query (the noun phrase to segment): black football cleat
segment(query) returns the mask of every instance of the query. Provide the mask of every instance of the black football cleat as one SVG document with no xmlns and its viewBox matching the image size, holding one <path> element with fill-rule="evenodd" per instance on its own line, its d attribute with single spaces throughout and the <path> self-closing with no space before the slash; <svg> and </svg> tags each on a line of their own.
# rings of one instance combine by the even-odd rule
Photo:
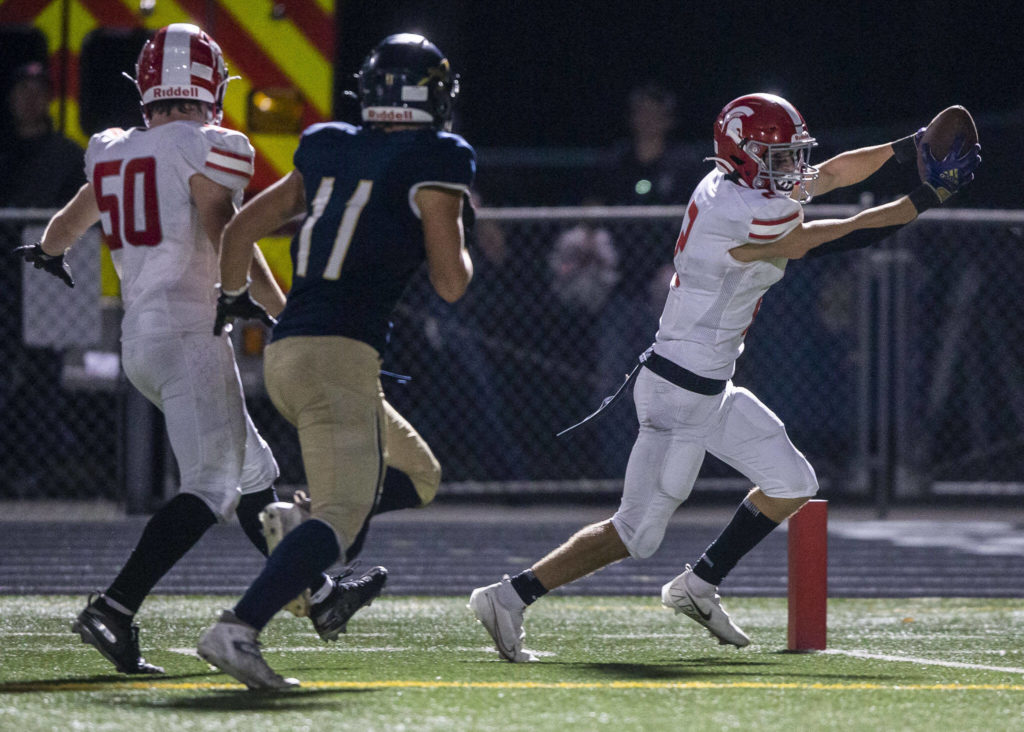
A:
<svg viewBox="0 0 1024 732">
<path fill-rule="evenodd" d="M 122 673 L 129 674 L 163 674 L 165 669 L 148 663 L 140 655 L 138 626 L 128 617 L 114 611 L 97 602 L 104 598 L 101 593 L 90 594 L 86 608 L 80 613 L 72 624 L 71 629 L 81 637 L 82 642 L 92 645 Z"/>
<path fill-rule="evenodd" d="M 387 569 L 377 565 L 359 578 L 344 580 L 353 573 L 351 569 L 333 578 L 334 588 L 324 601 L 312 605 L 309 614 L 315 629 L 321 638 L 327 642 L 335 641 L 340 634 L 347 632 L 347 622 L 360 609 L 371 604 L 374 599 L 380 594 L 387 580 Z"/>
</svg>

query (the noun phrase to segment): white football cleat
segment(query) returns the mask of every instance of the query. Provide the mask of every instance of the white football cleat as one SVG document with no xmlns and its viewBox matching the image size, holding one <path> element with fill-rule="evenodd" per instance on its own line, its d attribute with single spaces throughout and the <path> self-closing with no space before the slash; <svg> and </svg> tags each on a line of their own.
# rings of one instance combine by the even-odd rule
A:
<svg viewBox="0 0 1024 732">
<path fill-rule="evenodd" d="M 302 505 L 286 502 L 275 502 L 267 505 L 259 515 L 262 526 L 262 530 L 267 543 L 268 554 L 272 552 L 284 537 L 293 529 L 309 518 L 309 513 Z M 305 617 L 309 615 L 311 604 L 311 595 L 307 588 L 297 597 L 283 607 L 297 617 Z"/>
<path fill-rule="evenodd" d="M 243 683 L 251 690 L 283 690 L 299 687 L 299 680 L 292 678 L 284 678 L 272 670 L 262 657 L 256 629 L 240 620 L 231 611 L 225 610 L 218 621 L 204 632 L 198 644 L 197 652 L 204 660 Z"/>
<path fill-rule="evenodd" d="M 475 589 L 471 595 L 468 606 L 490 634 L 501 657 L 511 662 L 531 662 L 536 660 L 536 656 L 531 652 L 523 648 L 525 633 L 523 626 L 524 604 L 510 584 L 510 578 L 506 574 L 501 582 Z"/>
<path fill-rule="evenodd" d="M 708 629 L 721 645 L 730 644 L 739 648 L 750 644 L 750 639 L 739 627 L 734 624 L 721 606 L 721 599 L 715 587 L 711 587 L 711 594 L 695 591 L 692 582 L 694 575 L 690 565 L 686 565 L 684 572 L 662 587 L 661 599 L 664 606 L 674 609 L 676 613 L 682 613 Z"/>
</svg>

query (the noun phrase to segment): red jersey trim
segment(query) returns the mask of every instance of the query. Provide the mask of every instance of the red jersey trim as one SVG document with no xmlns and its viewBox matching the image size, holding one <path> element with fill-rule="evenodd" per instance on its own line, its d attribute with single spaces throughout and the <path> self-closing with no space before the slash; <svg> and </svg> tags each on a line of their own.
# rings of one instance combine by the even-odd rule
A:
<svg viewBox="0 0 1024 732">
<path fill-rule="evenodd" d="M 757 219 L 752 219 L 752 225 L 759 226 L 774 226 L 783 224 L 791 221 L 799 217 L 801 211 L 798 211 L 785 218 L 771 220 Z"/>
<path fill-rule="evenodd" d="M 253 156 L 236 153 L 226 149 L 215 146 L 211 148 L 211 152 L 242 161 L 252 164 L 253 160 Z"/>
<path fill-rule="evenodd" d="M 206 161 L 205 166 L 219 171 L 232 174 L 242 178 L 248 179 L 251 176 L 246 172 L 220 165 Z"/>
</svg>

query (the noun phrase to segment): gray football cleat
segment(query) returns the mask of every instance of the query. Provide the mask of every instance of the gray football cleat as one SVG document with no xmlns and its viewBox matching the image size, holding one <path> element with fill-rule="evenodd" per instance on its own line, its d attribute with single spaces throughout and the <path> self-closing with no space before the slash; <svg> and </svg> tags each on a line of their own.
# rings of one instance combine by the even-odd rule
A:
<svg viewBox="0 0 1024 732">
<path fill-rule="evenodd" d="M 292 678 L 284 678 L 272 670 L 261 655 L 257 630 L 239 619 L 229 610 L 225 610 L 217 622 L 203 633 L 197 648 L 198 654 L 209 663 L 243 683 L 251 690 L 283 690 L 299 687 L 299 680 Z"/>
<path fill-rule="evenodd" d="M 511 662 L 529 662 L 537 660 L 533 652 L 523 649 L 525 634 L 523 626 L 524 605 L 511 585 L 509 576 L 505 575 L 501 582 L 475 589 L 472 593 L 469 602 L 469 607 L 491 636 L 501 657 Z"/>
<path fill-rule="evenodd" d="M 684 572 L 662 587 L 661 599 L 664 606 L 674 609 L 676 613 L 681 613 L 707 628 L 721 645 L 730 644 L 740 648 L 750 644 L 750 639 L 739 627 L 734 624 L 721 606 L 721 599 L 717 592 L 717 588 L 713 589 L 712 594 L 699 594 L 692 589 L 691 579 L 694 575 L 690 565 L 686 565 Z"/>
</svg>

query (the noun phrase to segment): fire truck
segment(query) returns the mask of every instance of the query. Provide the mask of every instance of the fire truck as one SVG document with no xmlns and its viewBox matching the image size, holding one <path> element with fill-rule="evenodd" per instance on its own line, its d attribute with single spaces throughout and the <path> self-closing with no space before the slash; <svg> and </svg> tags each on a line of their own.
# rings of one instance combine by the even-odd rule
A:
<svg viewBox="0 0 1024 732">
<path fill-rule="evenodd" d="M 236 78 L 229 84 L 224 104 L 224 126 L 246 132 L 256 151 L 255 171 L 248 194 L 261 190 L 289 171 L 300 133 L 308 125 L 333 118 L 335 23 L 335 0 L 16 0 L 0 0 L 0 74 L 8 74 L 24 62 L 37 61 L 47 66 L 55 92 L 51 112 L 56 129 L 84 147 L 91 134 L 111 126 L 126 127 L 142 123 L 136 87 L 121 72 L 134 76 L 134 64 L 141 47 L 156 29 L 175 22 L 192 22 L 210 33 L 221 46 L 230 74 Z M 286 288 L 291 282 L 286 236 L 261 242 L 274 273 Z M 106 295 L 117 295 L 118 282 L 105 252 L 101 264 L 101 290 Z"/>
</svg>

